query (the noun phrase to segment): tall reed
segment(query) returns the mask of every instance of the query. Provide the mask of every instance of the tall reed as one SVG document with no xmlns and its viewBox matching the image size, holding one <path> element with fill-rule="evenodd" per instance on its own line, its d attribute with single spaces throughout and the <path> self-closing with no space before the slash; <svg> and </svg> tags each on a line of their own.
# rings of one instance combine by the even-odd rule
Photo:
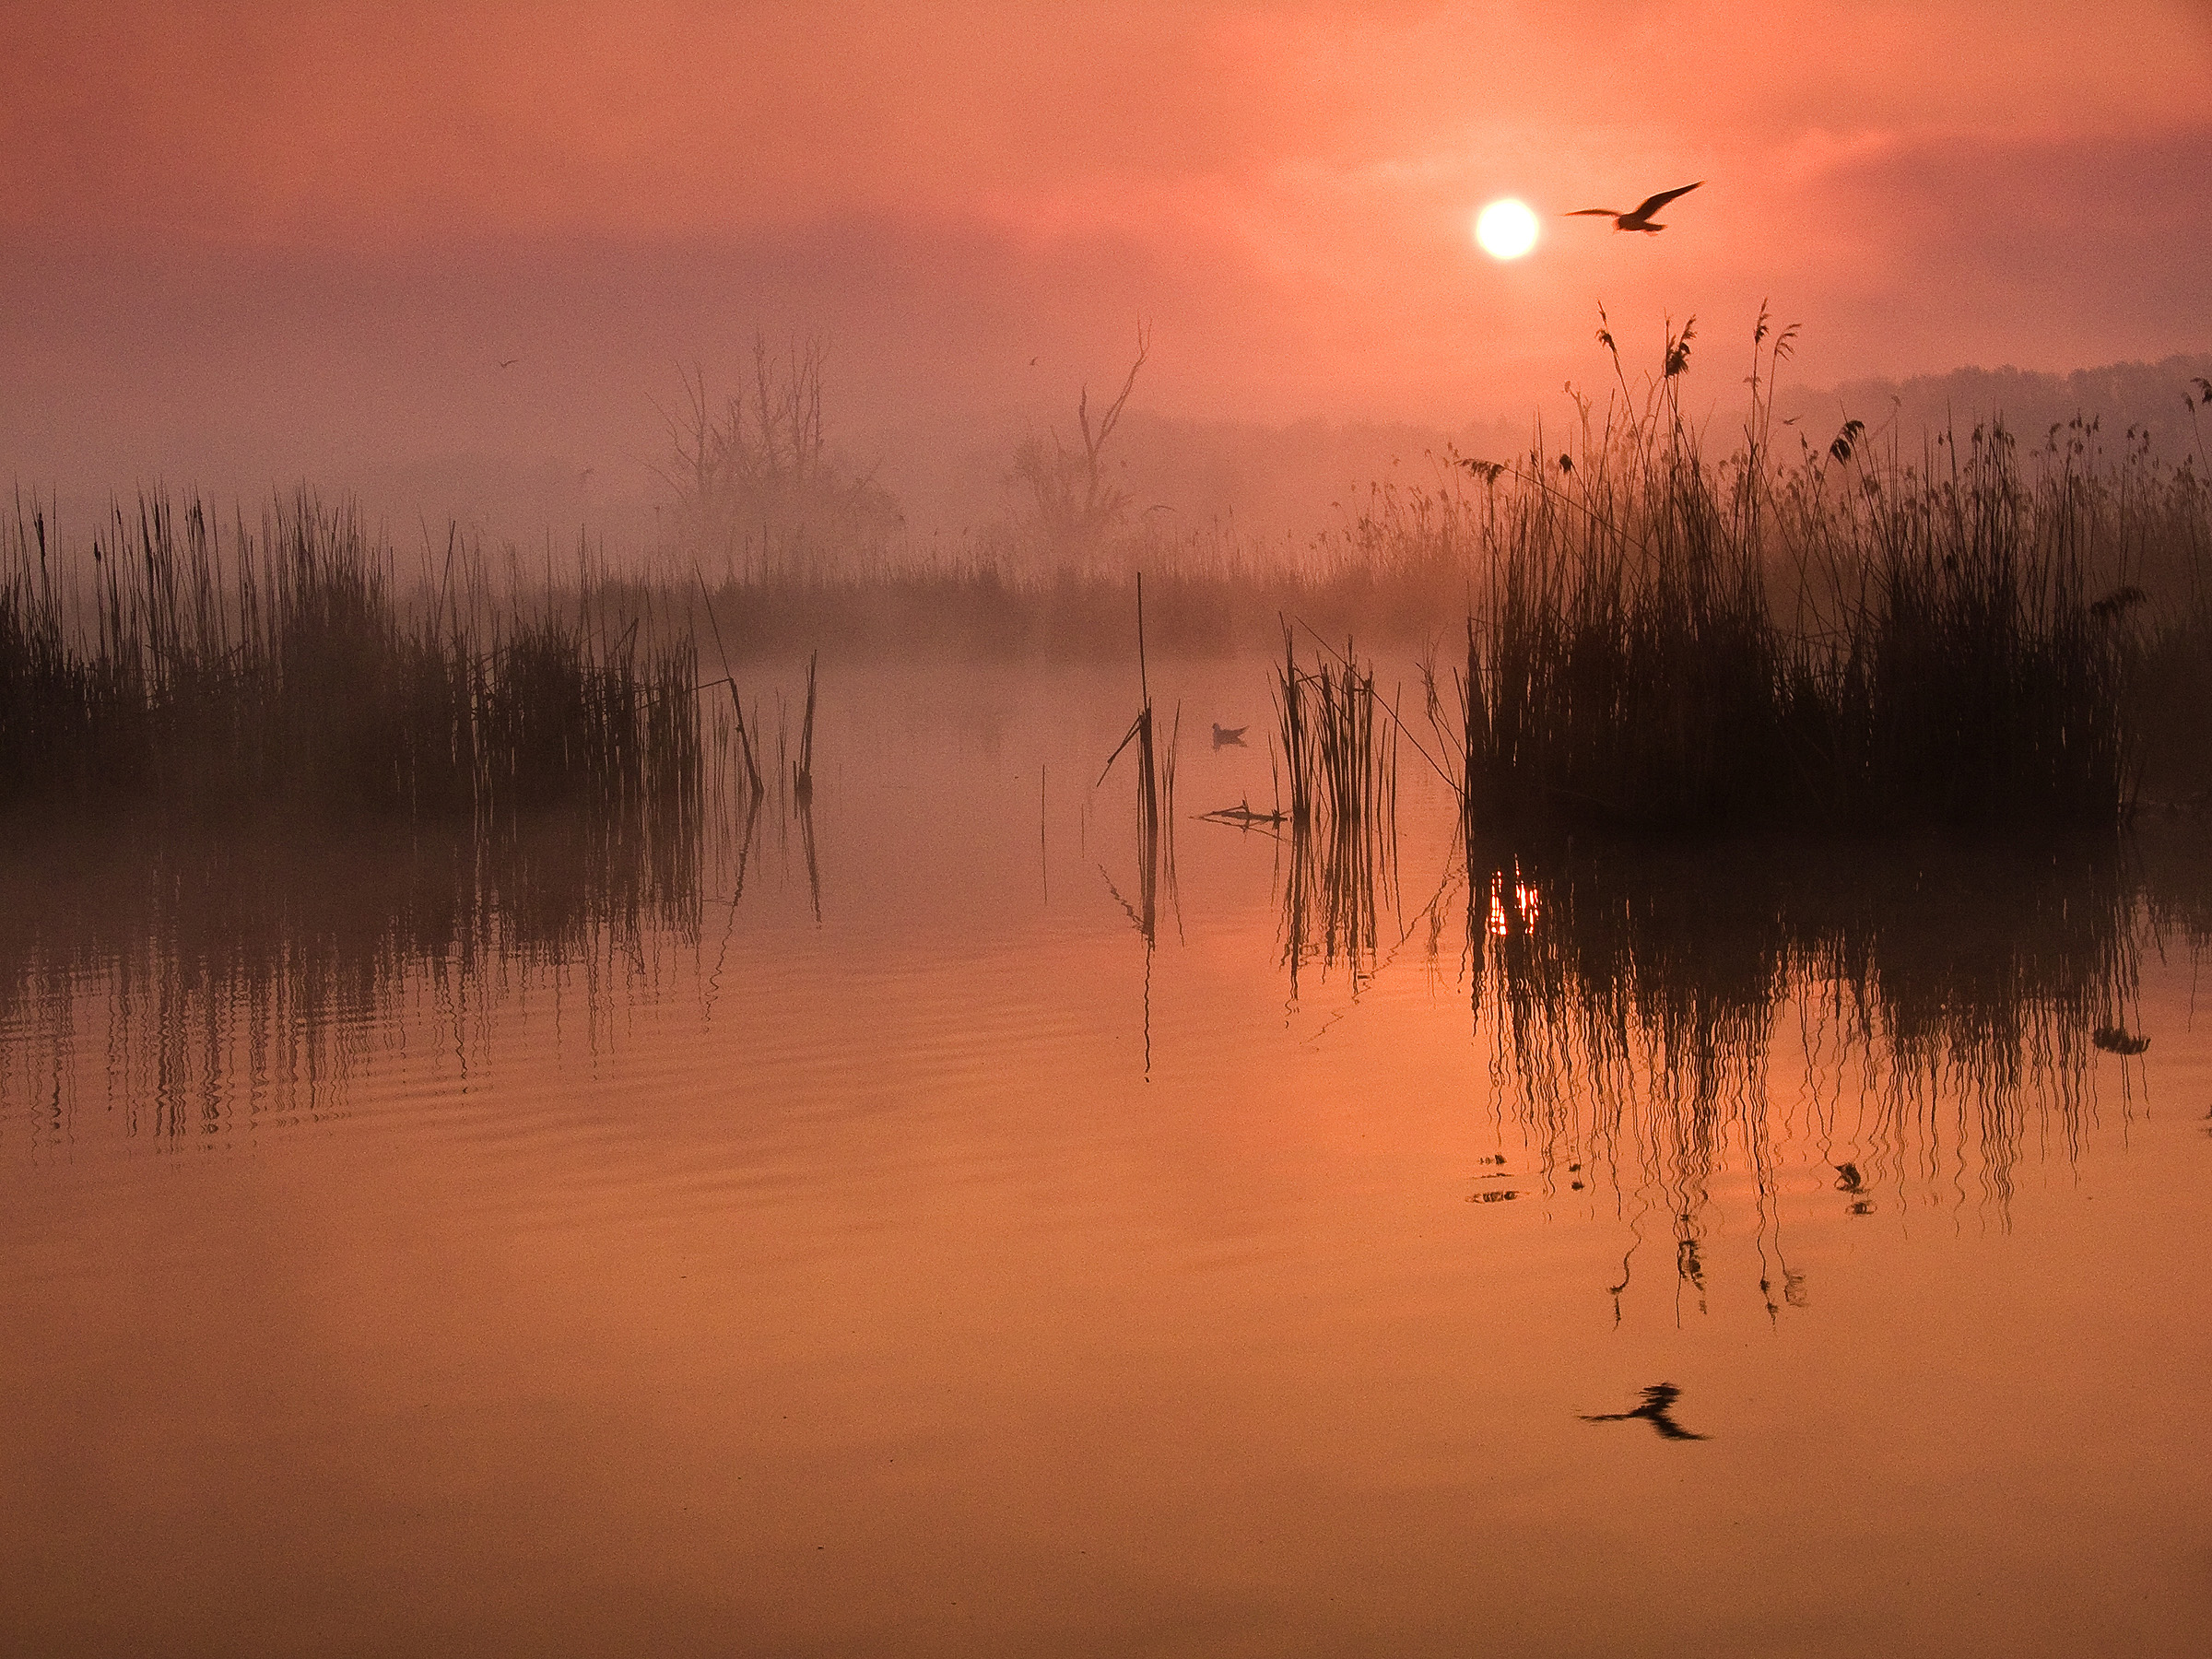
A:
<svg viewBox="0 0 2212 1659">
<path fill-rule="evenodd" d="M 91 547 L 88 569 L 70 581 L 41 509 L 19 509 L 0 558 L 0 806 L 111 807 L 136 803 L 207 811 L 265 806 L 335 821 L 390 817 L 488 819 L 571 804 L 639 814 L 697 800 L 700 757 L 694 652 L 688 636 L 645 639 L 649 618 L 607 613 L 586 586 L 570 606 L 492 595 L 481 564 L 451 548 L 435 593 L 411 608 L 395 594 L 389 548 L 372 542 L 351 515 L 303 495 L 223 532 L 200 500 L 178 510 L 161 495 L 140 498 L 134 520 L 118 510 Z"/>
<path fill-rule="evenodd" d="M 1289 794 L 1290 855 L 1284 891 L 1284 952 L 1295 995 L 1300 966 L 1309 960 L 1347 963 L 1356 982 L 1371 965 L 1378 948 L 1380 905 L 1394 897 L 1395 874 L 1396 718 L 1376 691 L 1371 665 L 1362 667 L 1348 640 L 1340 658 L 1325 647 L 1311 669 L 1300 664 L 1292 633 L 1285 627 L 1283 662 L 1274 688 Z"/>
<path fill-rule="evenodd" d="M 2144 567 L 2212 524 L 2202 488 L 2186 466 L 2160 478 L 2096 472 L 2055 441 L 2032 464 L 2000 422 L 1937 439 L 1915 465 L 1872 450 L 1858 421 L 1787 466 L 1771 460 L 1764 402 L 1755 402 L 1744 448 L 1715 465 L 1678 407 L 1688 328 L 1641 404 L 1622 390 L 1601 421 L 1586 405 L 1578 450 L 1505 467 L 1468 463 L 1490 492 L 1481 606 L 1469 619 L 1460 699 L 1465 808 L 1470 826 L 1528 818 L 1661 830 L 1780 825 L 2111 824 L 2132 809 L 2145 764 L 2142 675 L 2159 664 L 2138 617 Z M 2194 647 L 2170 629 L 2165 674 L 2183 675 Z"/>
</svg>

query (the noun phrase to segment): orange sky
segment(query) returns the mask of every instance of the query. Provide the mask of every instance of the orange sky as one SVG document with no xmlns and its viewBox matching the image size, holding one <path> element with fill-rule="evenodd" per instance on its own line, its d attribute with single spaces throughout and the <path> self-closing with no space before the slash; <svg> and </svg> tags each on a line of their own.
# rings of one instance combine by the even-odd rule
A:
<svg viewBox="0 0 2212 1659">
<path fill-rule="evenodd" d="M 1760 298 L 1806 328 L 1800 371 L 1810 382 L 2005 362 L 2054 370 L 2212 346 L 2212 6 L 2165 0 L 1892 6 L 1783 0 L 1753 5 L 688 5 L 6 6 L 0 71 L 0 347 L 14 368 L 0 396 L 0 450 L 21 471 L 333 465 L 361 453 L 612 453 L 672 388 L 677 361 L 732 364 L 755 328 L 827 335 L 851 420 L 922 419 L 1061 398 L 1115 372 L 1139 315 L 1154 326 L 1151 406 L 1189 415 L 1474 418 L 1519 411 L 1570 375 L 1596 378 L 1589 335 L 1602 300 L 1635 350 L 1653 355 L 1662 318 L 1697 312 L 1721 398 Z M 1551 217 L 1532 256 L 1500 265 L 1470 245 L 1472 209 L 1511 193 L 1549 215 L 1706 179 L 1651 239 Z"/>
</svg>

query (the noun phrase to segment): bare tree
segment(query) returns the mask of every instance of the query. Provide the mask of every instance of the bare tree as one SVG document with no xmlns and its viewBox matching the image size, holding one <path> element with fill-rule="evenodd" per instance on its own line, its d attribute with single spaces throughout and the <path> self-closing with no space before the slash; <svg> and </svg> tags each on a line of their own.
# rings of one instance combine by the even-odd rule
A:
<svg viewBox="0 0 2212 1659">
<path fill-rule="evenodd" d="M 1088 412 L 1088 385 L 1083 388 L 1077 408 L 1082 444 L 1079 452 L 1066 446 L 1056 430 L 1046 440 L 1031 436 L 1017 449 L 1010 481 L 1028 488 L 1040 541 L 1055 560 L 1084 562 L 1097 554 L 1110 532 L 1123 524 L 1132 497 L 1103 472 L 1102 454 L 1122 417 L 1138 374 L 1148 355 L 1148 332 L 1140 323 L 1135 357 L 1116 397 L 1094 423 Z"/>
<path fill-rule="evenodd" d="M 901 522 L 895 500 L 869 477 L 847 474 L 833 464 L 825 441 L 821 376 L 825 349 L 818 340 L 794 344 L 779 359 L 756 336 L 751 387 L 716 406 L 709 394 L 703 371 L 695 368 L 684 378 L 685 406 L 677 416 L 663 415 L 669 428 L 673 461 L 658 474 L 675 494 L 678 536 L 695 549 L 749 553 L 771 561 L 811 563 L 840 554 L 876 550 Z"/>
</svg>

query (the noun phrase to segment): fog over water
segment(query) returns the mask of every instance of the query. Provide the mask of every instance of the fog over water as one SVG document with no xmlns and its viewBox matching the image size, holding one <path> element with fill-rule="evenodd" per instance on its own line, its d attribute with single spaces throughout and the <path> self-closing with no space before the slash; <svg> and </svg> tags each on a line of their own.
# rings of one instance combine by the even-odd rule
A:
<svg viewBox="0 0 2212 1659">
<path fill-rule="evenodd" d="M 2212 1193 L 2212 16 L 2196 0 L 1494 4 L 747 4 L 0 5 L 0 1653 L 1096 1655 L 2201 1654 L 2212 1651 L 2212 1291 L 2200 1266 Z M 1472 235 L 1486 206 L 1536 231 L 1520 254 Z"/>
<path fill-rule="evenodd" d="M 1471 1630 L 1528 1653 L 1855 1651 L 1880 1627 L 1905 1651 L 2195 1653 L 2212 1626 L 2203 1577 L 2200 1232 L 2212 1077 L 2194 985 L 2209 920 L 2198 825 L 2139 841 L 1700 851 L 1456 844 L 1449 795 L 1406 772 L 1387 834 L 1348 862 L 1336 838 L 1198 821 L 1198 808 L 1271 798 L 1267 748 L 1200 737 L 1266 724 L 1265 665 L 1153 665 L 1182 733 L 1168 867 L 1147 875 L 1126 761 L 1097 782 L 1135 691 L 1133 671 L 850 669 L 826 686 L 812 798 L 715 790 L 677 860 L 558 829 L 483 847 L 88 837 L 12 853 L 0 961 L 0 1211 L 8 1251 L 0 1623 L 33 1652 L 630 1652 L 638 1642 L 769 1652 L 1464 1652 Z M 795 690 L 790 664 L 756 670 L 759 689 Z M 192 1574 L 165 1565 L 178 1532 L 194 1539 Z"/>
</svg>

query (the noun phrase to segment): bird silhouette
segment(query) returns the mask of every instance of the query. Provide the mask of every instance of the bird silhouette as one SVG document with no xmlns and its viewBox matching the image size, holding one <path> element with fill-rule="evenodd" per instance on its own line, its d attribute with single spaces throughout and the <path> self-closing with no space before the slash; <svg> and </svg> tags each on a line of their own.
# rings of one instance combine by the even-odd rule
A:
<svg viewBox="0 0 2212 1659">
<path fill-rule="evenodd" d="M 1217 723 L 1212 725 L 1212 742 L 1216 748 L 1226 746 L 1243 746 L 1243 735 L 1248 727 L 1225 728 Z"/>
<path fill-rule="evenodd" d="M 1672 1406 L 1681 1394 L 1680 1389 L 1669 1382 L 1642 1389 L 1643 1405 L 1628 1412 L 1613 1414 L 1583 1415 L 1583 1420 L 1589 1422 L 1624 1421 L 1640 1418 L 1649 1420 L 1662 1437 L 1672 1440 L 1700 1441 L 1709 1437 L 1684 1430 L 1672 1418 Z"/>
<path fill-rule="evenodd" d="M 1691 184 L 1652 195 L 1634 209 L 1625 212 L 1609 208 L 1574 210 L 1563 217 L 1598 216 L 1613 218 L 1616 230 L 1638 231 L 1654 233 L 1665 229 L 1664 225 L 1653 221 L 1651 216 L 1674 199 L 1699 187 L 1704 182 L 1700 181 Z"/>
<path fill-rule="evenodd" d="M 519 359 L 510 359 L 498 361 L 497 367 L 502 370 L 512 368 L 519 362 Z"/>
</svg>

